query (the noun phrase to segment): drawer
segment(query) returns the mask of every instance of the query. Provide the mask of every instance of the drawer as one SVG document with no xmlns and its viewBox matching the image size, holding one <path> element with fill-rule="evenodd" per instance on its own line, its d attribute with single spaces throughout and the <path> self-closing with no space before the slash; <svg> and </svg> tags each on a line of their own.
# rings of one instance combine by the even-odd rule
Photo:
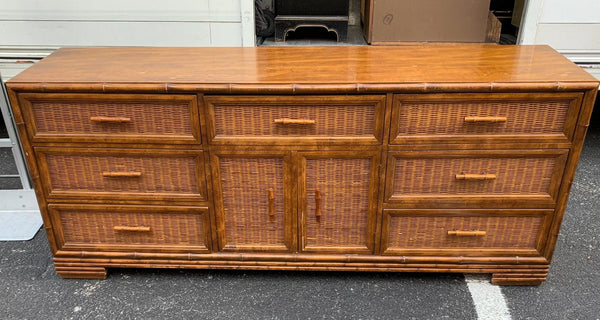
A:
<svg viewBox="0 0 600 320">
<path fill-rule="evenodd" d="M 201 201 L 206 201 L 204 161 L 202 151 L 158 150 L 145 149 L 140 150 L 65 148 L 45 148 L 39 147 L 34 149 L 37 155 L 40 174 L 48 199 L 83 199 L 87 200 L 108 199 L 112 200 Z"/>
<path fill-rule="evenodd" d="M 305 144 L 324 143 L 380 144 L 383 136 L 383 111 L 385 104 L 385 95 L 358 95 L 356 96 L 205 96 L 204 100 L 208 110 L 208 128 L 210 142 L 214 144 L 280 144 L 284 143 Z"/>
<path fill-rule="evenodd" d="M 506 207 L 530 205 L 534 206 L 544 205 L 552 208 L 556 201 L 564 167 L 567 159 L 568 149 L 551 149 L 549 150 L 490 150 L 458 151 L 454 150 L 411 152 L 393 151 L 389 153 L 386 187 L 386 201 L 392 203 L 401 203 L 405 205 L 443 205 L 467 207 L 469 206 Z"/>
<path fill-rule="evenodd" d="M 495 254 L 508 253 L 512 255 L 539 255 L 543 248 L 551 221 L 553 210 L 426 210 L 402 210 L 393 209 L 384 211 L 382 242 L 382 254 L 416 254 L 483 255 L 487 256 Z"/>
<path fill-rule="evenodd" d="M 200 143 L 200 129 L 196 96 L 192 95 L 110 94 L 52 94 L 28 93 L 19 95 L 24 117 L 29 124 L 28 133 L 34 142 L 56 141 L 63 142 L 109 142 L 170 143 Z"/>
<path fill-rule="evenodd" d="M 525 94 L 509 93 L 511 94 L 451 94 L 395 95 L 393 102 L 390 144 L 407 144 L 416 142 L 435 143 L 448 142 L 463 143 L 502 142 L 516 143 L 521 142 L 569 142 L 572 138 L 582 97 L 582 93 L 547 93 Z"/>
<path fill-rule="evenodd" d="M 48 206 L 55 236 L 59 245 L 59 250 L 104 250 L 127 251 L 166 251 L 209 252 L 211 247 L 210 228 L 207 207 L 169 207 L 90 205 L 81 205 L 51 204 Z"/>
</svg>

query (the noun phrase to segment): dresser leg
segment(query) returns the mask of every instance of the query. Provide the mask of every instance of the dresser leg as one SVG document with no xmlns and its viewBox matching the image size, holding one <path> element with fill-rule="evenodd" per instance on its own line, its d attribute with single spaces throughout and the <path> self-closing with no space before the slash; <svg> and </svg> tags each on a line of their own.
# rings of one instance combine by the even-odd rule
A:
<svg viewBox="0 0 600 320">
<path fill-rule="evenodd" d="M 510 272 L 506 273 L 496 273 L 492 274 L 491 283 L 495 285 L 520 285 L 535 286 L 539 285 L 546 280 L 547 272 L 531 273 L 525 273 Z"/>
<path fill-rule="evenodd" d="M 59 276 L 64 279 L 106 279 L 107 273 L 107 269 L 103 267 L 66 267 L 56 266 L 56 271 Z"/>
</svg>

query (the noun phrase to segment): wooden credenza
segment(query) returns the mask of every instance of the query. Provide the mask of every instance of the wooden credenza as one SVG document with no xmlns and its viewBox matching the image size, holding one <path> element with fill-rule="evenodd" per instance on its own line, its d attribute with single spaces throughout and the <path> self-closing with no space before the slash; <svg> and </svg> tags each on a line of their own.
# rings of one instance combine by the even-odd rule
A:
<svg viewBox="0 0 600 320">
<path fill-rule="evenodd" d="M 57 273 L 64 278 L 104 278 L 108 267 L 211 268 L 492 273 L 493 284 L 539 284 L 546 279 L 599 82 L 546 46 L 458 45 L 454 46 L 291 48 L 62 48 L 7 83 L 9 95 L 47 231 Z"/>
</svg>

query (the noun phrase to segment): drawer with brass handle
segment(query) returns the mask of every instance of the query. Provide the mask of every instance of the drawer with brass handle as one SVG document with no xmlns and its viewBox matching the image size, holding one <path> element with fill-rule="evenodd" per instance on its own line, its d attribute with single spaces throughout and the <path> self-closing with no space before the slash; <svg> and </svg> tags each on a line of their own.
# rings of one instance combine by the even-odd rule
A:
<svg viewBox="0 0 600 320">
<path fill-rule="evenodd" d="M 381 144 L 383 135 L 383 110 L 385 106 L 385 95 L 323 96 L 207 96 L 203 99 L 208 111 L 208 121 L 209 141 L 213 144 L 273 144 L 288 143 L 307 144 L 324 143 Z"/>
<path fill-rule="evenodd" d="M 539 255 L 538 250 L 543 247 L 543 239 L 551 221 L 553 210 L 541 210 L 537 209 L 525 210 L 472 209 L 468 210 L 396 209 L 386 209 L 384 213 L 382 235 L 382 254 L 407 254 L 418 251 L 422 253 L 449 255 L 457 254 L 466 255 L 489 255 L 493 253 L 497 254 L 510 252 L 514 255 Z"/>
<path fill-rule="evenodd" d="M 206 196 L 203 151 L 131 149 L 127 150 L 95 148 L 53 148 L 37 147 L 36 152 L 39 156 L 41 178 L 45 181 L 46 191 L 49 199 L 119 200 L 123 201 L 132 200 L 161 200 L 206 201 Z"/>
<path fill-rule="evenodd" d="M 412 152 L 392 151 L 389 154 L 387 170 L 386 202 L 393 204 L 399 203 L 409 206 L 437 206 L 446 204 L 463 207 L 475 206 L 502 207 L 552 207 L 556 201 L 562 173 L 568 153 L 566 149 L 548 149 L 544 150 L 466 150 L 416 151 Z"/>
<path fill-rule="evenodd" d="M 390 144 L 409 144 L 417 142 L 434 143 L 461 143 L 502 142 L 506 143 L 527 142 L 570 142 L 575 128 L 575 120 L 582 97 L 581 93 L 557 93 L 549 94 L 541 93 L 533 95 L 526 93 L 501 93 L 487 94 L 424 94 L 420 95 L 408 94 L 395 95 L 393 102 Z"/>
<path fill-rule="evenodd" d="M 39 94 L 29 93 L 20 95 L 20 100 L 23 107 L 23 115 L 32 125 L 27 130 L 33 142 L 42 142 L 67 141 L 71 142 L 156 143 L 194 144 L 201 143 L 197 99 L 195 95 L 120 94 L 65 94 L 53 93 Z"/>
<path fill-rule="evenodd" d="M 109 251 L 150 251 L 157 250 L 166 251 L 209 252 L 211 247 L 210 228 L 207 207 L 129 206 L 68 204 L 52 204 L 48 206 L 51 219 L 55 228 L 55 236 L 59 243 L 59 250 L 88 250 L 102 248 Z"/>
</svg>

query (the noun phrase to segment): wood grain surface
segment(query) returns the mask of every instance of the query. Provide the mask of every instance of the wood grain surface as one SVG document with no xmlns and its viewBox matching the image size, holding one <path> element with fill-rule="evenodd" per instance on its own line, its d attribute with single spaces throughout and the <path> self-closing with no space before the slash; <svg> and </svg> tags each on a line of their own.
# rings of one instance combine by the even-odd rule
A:
<svg viewBox="0 0 600 320">
<path fill-rule="evenodd" d="M 430 83 L 448 83 L 559 82 L 582 81 L 597 82 L 594 78 L 548 46 L 502 46 L 481 44 L 458 46 L 338 47 L 295 47 L 291 48 L 268 47 L 246 48 L 147 48 L 136 47 L 120 48 L 64 48 L 57 51 L 12 79 L 9 83 L 90 84 L 130 83 L 136 84 L 353 84 Z"/>
</svg>

